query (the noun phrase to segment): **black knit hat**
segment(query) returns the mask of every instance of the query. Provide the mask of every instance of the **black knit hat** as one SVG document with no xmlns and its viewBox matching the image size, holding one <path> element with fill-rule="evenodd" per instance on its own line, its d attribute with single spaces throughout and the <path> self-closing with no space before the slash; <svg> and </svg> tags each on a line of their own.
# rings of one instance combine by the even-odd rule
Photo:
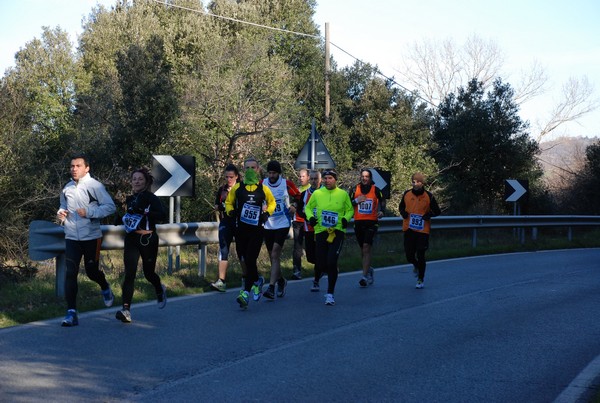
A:
<svg viewBox="0 0 600 403">
<path fill-rule="evenodd" d="M 273 160 L 267 163 L 267 172 L 272 171 L 281 174 L 282 172 L 281 164 L 277 161 Z"/>
<path fill-rule="evenodd" d="M 337 172 L 333 169 L 325 169 L 322 174 L 323 177 L 327 175 L 330 175 L 334 177 L 337 182 Z"/>
</svg>

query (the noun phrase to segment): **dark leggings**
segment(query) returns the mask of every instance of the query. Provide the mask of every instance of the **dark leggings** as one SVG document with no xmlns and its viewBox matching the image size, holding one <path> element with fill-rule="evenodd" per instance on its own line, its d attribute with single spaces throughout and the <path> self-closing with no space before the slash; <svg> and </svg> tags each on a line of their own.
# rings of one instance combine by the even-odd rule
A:
<svg viewBox="0 0 600 403">
<path fill-rule="evenodd" d="M 316 259 L 316 248 L 315 231 L 305 232 L 305 238 L 304 236 L 307 262 L 314 264 L 314 280 L 318 282 L 321 277 L 321 271 L 317 264 Z"/>
<path fill-rule="evenodd" d="M 235 223 L 228 219 L 222 219 L 220 223 L 218 228 L 219 246 L 219 250 L 218 261 L 228 261 L 228 257 L 230 252 L 230 246 L 233 241 L 235 228 Z"/>
<path fill-rule="evenodd" d="M 81 241 L 66 239 L 65 248 L 66 267 L 65 290 L 66 301 L 68 309 L 76 309 L 76 302 L 78 290 L 78 284 L 77 280 L 81 258 L 84 257 L 84 264 L 86 275 L 93 281 L 100 285 L 102 290 L 108 289 L 109 285 L 103 272 L 99 270 L 99 257 L 101 246 L 102 238 L 97 239 Z"/>
<path fill-rule="evenodd" d="M 159 240 L 155 232 L 150 234 L 142 235 L 134 232 L 126 235 L 124 243 L 124 255 L 125 277 L 122 286 L 122 291 L 123 305 L 131 306 L 134 290 L 134 283 L 138 266 L 138 262 L 141 256 L 143 272 L 146 279 L 154 286 L 157 296 L 163 292 L 160 278 L 155 271 Z"/>
<path fill-rule="evenodd" d="M 294 243 L 293 252 L 293 268 L 299 271 L 302 267 L 302 260 L 304 239 L 305 235 L 304 224 L 303 222 L 298 222 L 294 221 L 292 224 L 293 228 Z"/>
<path fill-rule="evenodd" d="M 257 260 L 262 246 L 263 238 L 263 226 L 253 226 L 242 223 L 239 223 L 235 233 L 236 245 L 236 251 L 239 259 L 245 263 L 246 267 L 245 291 L 250 291 L 254 282 L 258 280 L 258 275 Z"/>
<path fill-rule="evenodd" d="M 422 281 L 424 279 L 426 268 L 426 263 L 425 254 L 428 247 L 429 234 L 417 232 L 408 229 L 404 234 L 404 247 L 407 260 L 410 263 L 418 270 L 418 279 Z"/>
<path fill-rule="evenodd" d="M 343 244 L 345 233 L 335 229 L 335 237 L 332 243 L 327 242 L 327 238 L 329 237 L 329 233 L 325 231 L 316 234 L 316 253 L 317 267 L 328 275 L 328 286 L 327 293 L 333 294 L 334 292 L 338 276 L 338 268 L 337 266 L 338 260 Z"/>
</svg>

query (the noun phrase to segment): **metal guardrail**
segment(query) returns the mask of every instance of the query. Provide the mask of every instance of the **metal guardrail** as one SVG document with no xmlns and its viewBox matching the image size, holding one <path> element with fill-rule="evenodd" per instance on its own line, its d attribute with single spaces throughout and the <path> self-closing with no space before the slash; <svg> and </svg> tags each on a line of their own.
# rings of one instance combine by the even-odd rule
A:
<svg viewBox="0 0 600 403">
<path fill-rule="evenodd" d="M 432 229 L 475 229 L 479 228 L 526 227 L 563 227 L 586 226 L 600 226 L 600 216 L 556 215 L 533 215 L 511 216 L 489 215 L 475 215 L 471 216 L 440 216 L 432 218 L 431 223 Z M 398 217 L 385 217 L 379 220 L 380 224 L 379 232 L 397 232 L 402 230 L 402 219 Z"/>
<path fill-rule="evenodd" d="M 477 216 L 441 216 L 432 218 L 431 224 L 433 230 L 472 229 L 472 246 L 477 247 L 477 230 L 485 228 L 512 228 L 519 229 L 521 242 L 524 242 L 524 228 L 532 228 L 532 239 L 536 240 L 538 227 L 568 227 L 568 239 L 572 241 L 572 227 L 587 226 L 600 226 L 600 216 L 560 215 L 502 216 L 481 215 Z M 31 260 L 39 261 L 56 258 L 56 289 L 59 296 L 64 295 L 64 281 L 66 269 L 64 254 L 65 250 L 64 232 L 62 227 L 51 222 L 45 221 L 34 221 L 30 224 L 29 235 L 29 256 Z M 218 222 L 193 222 L 191 223 L 167 224 L 157 225 L 157 233 L 159 237 L 159 246 L 199 245 L 199 275 L 204 276 L 206 272 L 206 248 L 208 244 L 218 243 Z M 123 250 L 125 233 L 123 226 L 101 225 L 103 235 L 102 250 Z M 379 233 L 393 233 L 402 231 L 402 219 L 398 217 L 387 217 L 380 219 Z M 351 225 L 346 233 L 355 233 Z M 293 233 L 290 229 L 290 239 Z"/>
</svg>

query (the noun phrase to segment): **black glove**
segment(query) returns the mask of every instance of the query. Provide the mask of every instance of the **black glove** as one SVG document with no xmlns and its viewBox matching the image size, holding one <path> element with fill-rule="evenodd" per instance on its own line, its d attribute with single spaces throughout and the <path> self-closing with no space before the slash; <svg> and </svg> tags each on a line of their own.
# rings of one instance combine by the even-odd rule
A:
<svg viewBox="0 0 600 403">
<path fill-rule="evenodd" d="M 228 216 L 231 218 L 235 217 L 235 210 L 233 209 L 226 213 L 227 215 Z"/>
<path fill-rule="evenodd" d="M 425 214 L 424 214 L 422 218 L 424 219 L 422 220 L 429 221 L 431 218 L 431 214 L 429 213 Z"/>
<path fill-rule="evenodd" d="M 313 227 L 315 227 L 317 224 L 317 220 L 314 216 L 312 217 L 308 220 L 310 225 Z"/>
<path fill-rule="evenodd" d="M 265 211 L 266 212 L 261 213 L 259 220 L 260 223 L 262 224 L 266 223 L 270 215 L 269 213 Z"/>
<path fill-rule="evenodd" d="M 341 221 L 342 225 L 342 228 L 345 228 L 343 229 L 347 228 L 348 224 L 348 222 L 346 218 L 344 216 Z"/>
<path fill-rule="evenodd" d="M 403 219 L 407 219 L 408 218 L 408 214 L 405 210 L 404 212 L 401 212 L 401 217 L 402 215 Z"/>
</svg>

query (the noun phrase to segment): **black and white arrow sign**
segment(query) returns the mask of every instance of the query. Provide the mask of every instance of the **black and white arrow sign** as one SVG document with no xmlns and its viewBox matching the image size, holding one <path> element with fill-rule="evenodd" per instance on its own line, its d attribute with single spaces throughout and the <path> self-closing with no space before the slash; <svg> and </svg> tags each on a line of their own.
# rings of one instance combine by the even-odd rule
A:
<svg viewBox="0 0 600 403">
<path fill-rule="evenodd" d="M 158 196 L 194 196 L 194 190 L 195 160 L 193 156 L 181 156 L 153 155 L 154 163 L 152 173 L 155 179 L 153 186 L 154 193 Z"/>
<path fill-rule="evenodd" d="M 374 168 L 368 168 L 371 173 L 372 179 L 376 187 L 377 187 L 381 190 L 383 195 L 386 199 L 390 197 L 391 188 L 390 184 L 391 184 L 391 171 L 384 171 Z"/>
<path fill-rule="evenodd" d="M 506 202 L 515 202 L 519 200 L 527 191 L 528 181 L 522 181 L 511 179 L 507 179 L 506 182 L 507 185 L 505 191 Z M 524 182 L 523 184 L 520 182 Z"/>
</svg>

